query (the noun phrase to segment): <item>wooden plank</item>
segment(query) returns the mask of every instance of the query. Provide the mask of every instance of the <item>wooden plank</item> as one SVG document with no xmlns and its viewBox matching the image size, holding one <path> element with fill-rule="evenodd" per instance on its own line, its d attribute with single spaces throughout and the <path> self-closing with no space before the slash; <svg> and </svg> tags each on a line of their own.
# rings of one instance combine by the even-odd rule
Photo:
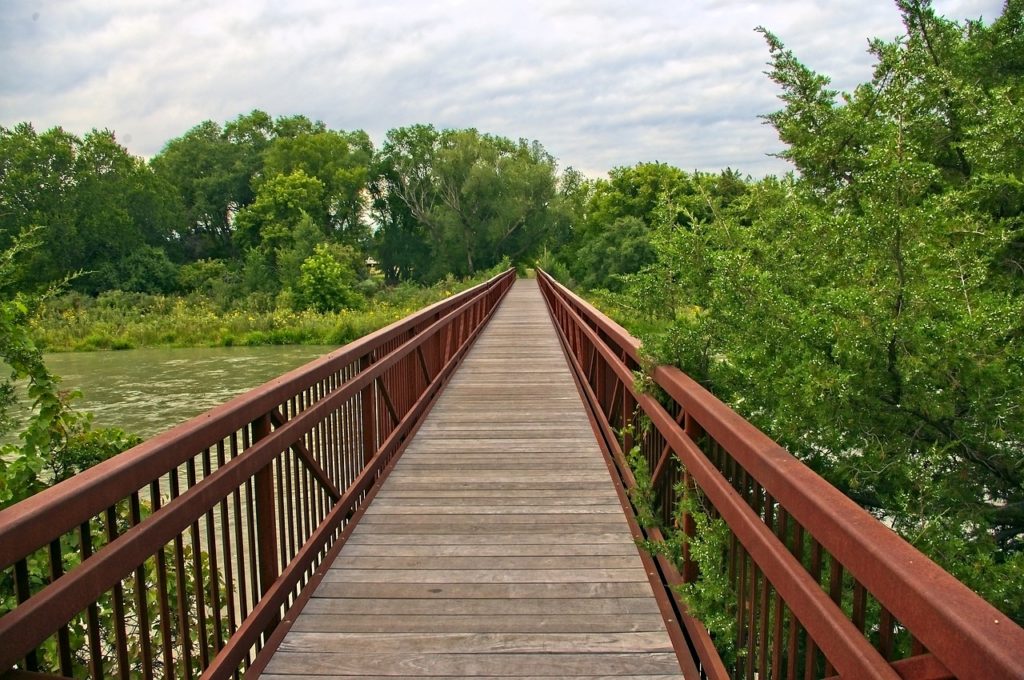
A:
<svg viewBox="0 0 1024 680">
<path fill-rule="evenodd" d="M 573 675 L 573 680 L 678 680 L 681 676 L 677 674 L 671 675 L 645 675 Z M 498 676 L 434 675 L 430 675 L 431 680 L 477 680 L 482 677 L 488 677 L 493 678 Z M 295 675 L 286 675 L 261 673 L 260 680 L 294 680 Z M 548 675 L 543 676 L 531 675 L 504 676 L 513 677 L 517 680 L 551 680 L 552 676 Z M 360 680 L 394 680 L 395 676 L 369 675 L 359 674 Z M 354 677 L 329 674 L 315 676 L 320 680 L 331 680 Z"/>
<path fill-rule="evenodd" d="M 497 471 L 517 473 L 527 472 L 532 473 L 546 470 L 557 473 L 569 468 L 577 472 L 607 473 L 606 469 L 590 463 L 578 464 L 570 464 L 564 461 L 527 462 L 511 459 L 496 459 L 489 462 L 484 461 L 461 462 L 456 459 L 447 459 L 432 461 L 405 461 L 399 464 L 398 469 L 414 473 L 419 472 L 432 475 L 440 473 L 446 474 L 479 471 Z"/>
<path fill-rule="evenodd" d="M 328 598 L 385 599 L 460 599 L 479 598 L 493 600 L 539 599 L 576 599 L 580 601 L 589 601 L 597 599 L 609 599 L 650 598 L 651 590 L 649 583 L 633 582 L 593 583 L 551 583 L 471 584 L 413 584 L 328 582 L 321 585 L 313 599 Z"/>
<path fill-rule="evenodd" d="M 665 624 L 660 614 L 570 615 L 524 616 L 466 616 L 406 615 L 402 616 L 349 614 L 343 616 L 311 614 L 303 613 L 293 624 L 291 630 L 297 632 L 375 632 L 384 633 L 407 632 L 444 632 L 489 633 L 513 632 L 528 633 L 652 632 L 665 630 Z"/>
<path fill-rule="evenodd" d="M 569 491 L 584 490 L 607 491 L 610 481 L 595 479 L 574 482 L 538 480 L 523 481 L 504 479 L 478 480 L 469 479 L 455 480 L 436 477 L 429 480 L 418 478 L 389 478 L 387 486 L 391 491 L 416 490 L 449 490 L 453 491 L 464 490 L 546 490 L 553 491 L 564 490 Z"/>
<path fill-rule="evenodd" d="M 640 667 L 667 674 L 679 669 L 674 653 L 660 652 L 589 654 L 536 653 L 530 654 L 447 654 L 403 653 L 376 654 L 330 653 L 307 654 L 283 651 L 279 651 L 266 669 L 268 673 L 321 675 L 363 675 L 370 673 L 407 677 L 455 674 L 485 676 L 513 676 L 521 674 L 544 674 L 557 677 L 567 677 L 585 674 L 598 674 L 633 673 Z"/>
<path fill-rule="evenodd" d="M 381 515 L 429 515 L 432 520 L 438 515 L 499 515 L 506 517 L 513 515 L 525 515 L 530 516 L 559 514 L 564 515 L 622 515 L 623 509 L 616 505 L 557 505 L 547 506 L 541 505 L 534 507 L 515 505 L 493 507 L 456 505 L 426 505 L 406 506 L 394 505 L 379 507 L 375 503 L 367 513 L 366 517 Z"/>
<path fill-rule="evenodd" d="M 405 534 L 398 532 L 383 533 L 379 531 L 372 533 L 357 530 L 347 541 L 347 546 L 363 544 L 371 545 L 405 545 L 409 544 L 428 545 L 452 545 L 475 546 L 497 545 L 508 546 L 541 545 L 551 545 L 556 543 L 549 535 L 518 532 L 491 531 L 486 534 L 478 533 L 464 533 L 456 531 L 432 534 L 419 532 Z M 604 532 L 591 532 L 561 535 L 557 541 L 562 544 L 613 544 L 635 546 L 634 540 L 617 528 L 616 530 Z"/>
<path fill-rule="evenodd" d="M 672 647 L 667 635 L 663 632 L 563 633 L 537 634 L 533 633 L 335 633 L 301 632 L 290 637 L 280 648 L 282 652 L 383 654 L 392 653 L 398 647 L 403 653 L 458 654 L 473 654 L 586 653 L 599 654 L 629 652 L 672 652 Z"/>
<path fill-rule="evenodd" d="M 484 512 L 475 512 L 471 509 L 463 509 L 457 514 L 448 514 L 441 518 L 435 516 L 411 515 L 399 515 L 367 512 L 359 522 L 368 526 L 382 524 L 426 525 L 431 526 L 442 522 L 449 525 L 461 523 L 479 525 L 498 524 L 502 525 L 517 524 L 569 524 L 610 523 L 617 519 L 625 526 L 625 521 L 620 512 L 619 516 L 589 512 L 585 513 L 571 513 L 560 507 L 558 512 L 546 514 L 540 513 L 528 514 L 506 513 L 495 515 Z"/>
<path fill-rule="evenodd" d="M 448 571 L 475 570 L 499 570 L 504 571 L 525 570 L 634 569 L 637 565 L 637 555 L 617 556 L 495 556 L 490 557 L 478 556 L 469 557 L 455 556 L 356 556 L 343 553 L 335 560 L 330 569 L 379 570 L 444 570 Z"/>
<path fill-rule="evenodd" d="M 369 569 L 330 569 L 325 573 L 324 582 L 339 581 L 360 582 L 415 583 L 546 583 L 648 581 L 646 572 L 638 566 L 631 568 L 614 568 L 534 569 L 524 570 L 466 569 L 455 571 L 440 569 L 397 569 L 391 570 Z"/>
<path fill-rule="evenodd" d="M 628 531 L 628 524 L 622 519 L 617 522 L 559 523 L 540 523 L 532 522 L 493 524 L 488 524 L 477 522 L 439 522 L 435 524 L 414 524 L 410 523 L 392 524 L 378 524 L 373 527 L 373 532 L 379 534 L 432 535 L 441 535 L 485 533 L 509 534 L 514 533 L 534 534 L 539 537 L 544 534 L 546 541 L 560 540 L 566 534 L 584 532 L 598 534 Z"/>
<path fill-rule="evenodd" d="M 556 488 L 560 485 L 580 483 L 610 484 L 607 470 L 601 470 L 574 472 L 517 472 L 512 476 L 506 471 L 473 470 L 461 471 L 417 471 L 413 485 L 435 484 L 456 486 L 461 484 L 478 487 L 488 484 L 500 484 L 517 485 L 510 488 L 530 488 L 529 485 L 540 485 L 540 488 Z M 405 487 L 407 482 L 404 481 L 396 486 Z M 509 481 L 510 475 L 516 481 Z"/>
<path fill-rule="evenodd" d="M 477 494 L 461 493 L 457 495 L 445 494 L 381 494 L 374 499 L 372 506 L 375 510 L 391 507 L 408 507 L 442 505 L 450 507 L 476 507 L 483 505 L 498 507 L 549 507 L 570 506 L 574 507 L 587 506 L 611 506 L 621 512 L 621 507 L 613 494 L 576 493 L 569 496 L 562 494 L 540 497 L 536 497 L 531 494 L 527 497 L 517 496 L 512 492 L 482 492 Z"/>
<path fill-rule="evenodd" d="M 440 545 L 408 544 L 388 545 L 357 543 L 345 545 L 344 554 L 349 557 L 364 556 L 401 556 L 405 557 L 420 556 L 431 556 L 435 557 L 448 556 L 480 557 L 513 556 L 523 557 L 530 556 L 577 556 L 636 555 L 638 550 L 634 545 L 624 542 L 605 544 L 564 544 L 560 543 L 524 545 L 498 544 L 472 545 Z"/>
<path fill-rule="evenodd" d="M 430 487 L 422 489 L 391 487 L 382 490 L 375 499 L 374 503 L 394 500 L 405 502 L 418 498 L 441 499 L 467 499 L 486 498 L 496 500 L 506 500 L 509 504 L 520 503 L 548 503 L 561 500 L 580 502 L 591 499 L 601 503 L 608 502 L 618 502 L 618 498 L 612 489 L 595 489 L 575 486 L 571 488 L 559 489 L 457 489 L 437 487 Z"/>
<path fill-rule="evenodd" d="M 342 598 L 317 597 L 310 600 L 303 612 L 314 614 L 346 615 L 350 614 L 406 616 L 411 615 L 447 615 L 497 616 L 524 615 L 537 616 L 586 614 L 591 615 L 657 614 L 659 610 L 655 601 L 651 597 L 617 598 L 470 598 Z"/>
</svg>

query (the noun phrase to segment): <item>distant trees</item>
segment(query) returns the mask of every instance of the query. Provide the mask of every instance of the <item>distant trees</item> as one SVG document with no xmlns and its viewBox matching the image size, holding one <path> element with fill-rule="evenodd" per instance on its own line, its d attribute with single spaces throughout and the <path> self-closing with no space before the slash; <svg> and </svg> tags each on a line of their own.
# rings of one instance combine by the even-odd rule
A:
<svg viewBox="0 0 1024 680">
<path fill-rule="evenodd" d="M 473 129 L 439 131 L 428 125 L 418 125 L 390 131 L 377 160 L 376 180 L 371 186 L 374 211 L 380 226 L 377 236 L 381 267 L 391 279 L 410 278 L 421 281 L 435 280 L 448 273 L 466 275 L 495 265 L 504 257 L 521 262 L 541 251 L 552 227 L 550 204 L 555 198 L 557 181 L 555 160 L 539 144 L 482 134 Z"/>
<path fill-rule="evenodd" d="M 205 120 L 170 142 L 148 164 L 127 154 L 110 132 L 93 132 L 80 139 L 57 128 L 39 135 L 28 123 L 0 132 L 0 206 L 0 246 L 10 242 L 10 236 L 31 225 L 44 225 L 47 233 L 26 280 L 38 284 L 81 271 L 72 286 L 93 294 L 109 289 L 149 292 L 217 291 L 218 300 L 238 300 L 257 293 L 263 306 L 285 291 L 284 302 L 303 304 L 314 298 L 297 290 L 303 267 L 318 245 L 349 248 L 343 260 L 359 260 L 353 275 L 368 277 L 371 259 L 387 279 L 430 283 L 451 274 L 462 276 L 490 268 L 505 258 L 526 263 L 547 245 L 566 241 L 577 210 L 566 194 L 588 184 L 571 170 L 559 179 L 555 161 L 539 143 L 484 134 L 474 130 L 438 130 L 427 124 L 392 130 L 378 152 L 364 131 L 342 132 L 302 116 L 273 118 L 258 109 L 224 124 Z M 355 297 L 332 295 L 341 305 L 355 304 Z"/>
<path fill-rule="evenodd" d="M 566 257 L 566 264 L 574 279 L 587 288 L 622 289 L 622 275 L 634 273 L 651 264 L 657 257 L 653 239 L 655 227 L 661 219 L 684 225 L 707 218 L 719 204 L 726 205 L 747 191 L 747 184 L 731 169 L 718 174 L 689 173 L 664 163 L 641 163 L 631 167 L 621 167 L 610 170 L 608 180 L 600 179 L 584 190 L 575 189 L 584 199 L 574 211 L 582 217 L 576 220 L 569 236 L 571 257 Z"/>
<path fill-rule="evenodd" d="M 57 127 L 40 134 L 27 122 L 10 129 L 0 127 L 0 247 L 9 248 L 19 233 L 37 226 L 44 229 L 39 246 L 28 253 L 22 282 L 26 285 L 45 285 L 75 272 L 83 272 L 73 283 L 76 288 L 93 293 L 109 288 L 125 287 L 133 280 L 163 281 L 167 263 L 165 248 L 174 229 L 180 224 L 181 207 L 173 188 L 152 173 L 143 161 L 128 154 L 109 131 L 93 131 L 80 138 Z"/>
</svg>

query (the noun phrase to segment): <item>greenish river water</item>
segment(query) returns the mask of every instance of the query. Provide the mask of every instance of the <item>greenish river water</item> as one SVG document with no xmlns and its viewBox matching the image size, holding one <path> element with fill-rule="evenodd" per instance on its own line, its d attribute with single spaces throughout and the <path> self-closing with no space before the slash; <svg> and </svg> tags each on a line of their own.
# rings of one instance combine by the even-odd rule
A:
<svg viewBox="0 0 1024 680">
<path fill-rule="evenodd" d="M 148 438 L 224 402 L 233 397 L 325 354 L 335 348 L 327 346 L 263 346 L 257 347 L 183 348 L 142 349 L 119 351 L 46 354 L 47 367 L 62 378 L 62 388 L 80 390 L 84 397 L 76 402 L 78 408 L 95 413 L 95 426 L 116 426 Z"/>
</svg>

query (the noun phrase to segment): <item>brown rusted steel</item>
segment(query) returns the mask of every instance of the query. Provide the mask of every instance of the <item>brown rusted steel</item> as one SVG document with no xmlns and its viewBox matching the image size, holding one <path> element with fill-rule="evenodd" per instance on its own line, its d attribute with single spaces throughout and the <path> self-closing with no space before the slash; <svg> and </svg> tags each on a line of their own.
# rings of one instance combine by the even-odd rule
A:
<svg viewBox="0 0 1024 680">
<path fill-rule="evenodd" d="M 756 670 L 771 668 L 773 677 L 820 677 L 834 672 L 842 677 L 890 677 L 944 673 L 951 677 L 1024 677 L 1024 630 L 949 575 L 677 369 L 659 366 L 650 377 L 666 394 L 674 413 L 686 413 L 685 431 L 661 403 L 634 389 L 632 371 L 640 368 L 637 340 L 603 314 L 540 271 L 537 275 L 580 383 L 594 386 L 590 397 L 600 410 L 611 378 L 633 393 L 640 412 L 651 420 L 653 436 L 666 443 L 709 505 L 711 514 L 727 521 L 734 546 L 730 550 L 740 609 L 735 613 L 740 643 L 749 655 L 736 672 L 750 678 Z M 876 649 L 865 635 L 868 597 L 882 605 Z M 897 649 L 893 632 L 910 631 L 912 658 L 891 660 Z M 824 586 L 812 572 L 826 555 L 830 566 Z M 810 537 L 814 558 L 804 566 L 804 535 Z M 608 423 L 622 421 L 614 409 L 602 409 Z M 932 652 L 927 658 L 915 650 L 915 641 Z M 853 603 L 848 614 L 838 602 Z M 686 489 L 662 484 L 657 489 Z"/>
<path fill-rule="evenodd" d="M 380 470 L 420 418 L 514 280 L 510 271 L 368 336 L 208 412 L 74 478 L 0 512 L 0 570 L 16 571 L 31 556 L 50 557 L 49 583 L 32 584 L 19 605 L 0 618 L 0 671 L 23 670 L 45 638 L 57 636 L 59 658 L 40 660 L 43 672 L 81 673 L 80 661 L 66 645 L 68 623 L 85 620 L 88 636 L 84 657 L 93 674 L 194 677 L 217 668 L 216 677 L 229 677 L 250 667 L 271 635 L 275 620 L 297 600 L 296 596 L 380 476 Z M 68 534 L 81 546 L 80 565 L 62 570 L 62 546 L 74 545 Z M 444 360 L 442 339 L 459 323 L 465 329 Z M 386 413 L 378 398 L 385 385 L 391 392 L 393 413 Z M 155 605 L 141 595 L 143 589 L 155 590 Z M 150 489 L 147 505 L 140 503 L 139 489 Z M 437 366 L 432 380 L 424 380 L 426 366 Z M 129 655 L 139 648 L 145 668 Z M 130 583 L 137 592 L 129 598 L 122 585 Z M 126 626 L 130 607 L 135 626 Z M 93 549 L 92 536 L 103 539 Z"/>
<path fill-rule="evenodd" d="M 303 442 L 299 440 L 292 445 L 292 449 L 326 491 L 330 494 L 333 500 L 338 500 L 341 494 L 331 477 L 321 466 Z M 270 414 L 272 424 L 276 427 L 281 426 L 289 419 L 276 408 Z"/>
</svg>

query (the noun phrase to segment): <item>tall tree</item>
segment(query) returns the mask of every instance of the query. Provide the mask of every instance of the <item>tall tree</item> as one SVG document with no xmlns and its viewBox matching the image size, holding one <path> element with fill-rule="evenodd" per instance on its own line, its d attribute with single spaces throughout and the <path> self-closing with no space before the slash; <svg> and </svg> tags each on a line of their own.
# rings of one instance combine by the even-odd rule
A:
<svg viewBox="0 0 1024 680">
<path fill-rule="evenodd" d="M 402 240 L 396 236 L 404 232 L 410 240 L 425 240 L 431 252 L 431 268 L 417 276 L 424 281 L 448 272 L 465 275 L 494 265 L 504 257 L 523 260 L 541 249 L 551 225 L 550 204 L 556 193 L 555 161 L 539 144 L 482 134 L 473 129 L 436 131 L 431 125 L 391 130 L 381 152 L 374 192 L 378 221 L 388 229 L 389 243 Z"/>
<path fill-rule="evenodd" d="M 323 188 L 318 206 L 310 206 L 310 217 L 325 230 L 325 235 L 354 244 L 364 241 L 367 235 L 364 213 L 364 199 L 372 156 L 372 145 L 364 132 L 346 133 L 328 130 L 277 137 L 269 147 L 265 157 L 262 176 L 256 181 L 256 187 L 278 175 L 285 175 L 299 171 L 318 180 Z"/>
<path fill-rule="evenodd" d="M 235 143 L 225 133 L 219 124 L 212 121 L 204 121 L 180 137 L 170 141 L 159 154 L 152 159 L 151 165 L 156 175 L 176 188 L 186 209 L 186 223 L 182 226 L 180 238 L 183 257 L 189 260 L 205 258 L 228 258 L 234 253 L 232 238 L 234 215 L 243 207 L 249 204 L 254 197 L 250 184 L 255 172 L 263 164 L 258 145 Z"/>
<path fill-rule="evenodd" d="M 141 159 L 131 156 L 109 131 L 93 131 L 80 138 L 56 128 L 39 135 L 28 123 L 0 131 L 0 240 L 8 245 L 19 232 L 35 226 L 45 227 L 41 245 L 30 253 L 25 283 L 41 285 L 81 271 L 73 286 L 91 292 L 126 285 L 127 277 L 125 262 L 138 251 L 147 247 L 157 260 L 166 260 L 163 250 L 180 218 L 180 206 L 171 187 L 152 174 Z"/>
<path fill-rule="evenodd" d="M 783 108 L 767 117 L 788 145 L 785 153 L 801 176 L 761 181 L 738 199 L 682 226 L 674 219 L 680 198 L 664 197 L 655 236 L 656 262 L 630 282 L 636 293 L 672 311 L 662 329 L 644 339 L 652 351 L 682 367 L 1015 619 L 1024 620 L 1024 269 L 1020 264 L 1022 172 L 1019 138 L 1024 121 L 1020 37 L 1024 33 L 1019 2 L 1011 2 L 992 25 L 954 23 L 936 15 L 927 1 L 898 2 L 907 32 L 899 41 L 870 43 L 877 62 L 873 78 L 838 100 L 823 76 L 808 69 L 772 34 L 765 32 L 771 57 L 770 77 L 780 85 Z M 672 281 L 670 288 L 651 286 L 651 281 Z"/>
</svg>

